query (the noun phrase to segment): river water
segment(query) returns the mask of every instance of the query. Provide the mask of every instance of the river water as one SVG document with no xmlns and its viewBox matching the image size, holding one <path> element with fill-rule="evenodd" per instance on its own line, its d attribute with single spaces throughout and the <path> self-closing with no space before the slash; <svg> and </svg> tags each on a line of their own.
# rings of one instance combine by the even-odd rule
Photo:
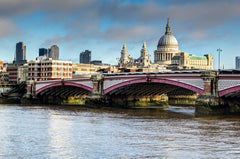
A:
<svg viewBox="0 0 240 159">
<path fill-rule="evenodd" d="M 78 107 L 62 106 L 29 106 L 7 105 L 0 105 L 0 158 L 84 158 L 102 159 L 109 158 L 174 158 L 180 159 L 193 158 L 240 158 L 240 116 L 230 116 L 195 118 L 193 109 L 170 107 L 166 109 L 112 109 L 108 108 L 102 109 L 90 109 Z"/>
</svg>

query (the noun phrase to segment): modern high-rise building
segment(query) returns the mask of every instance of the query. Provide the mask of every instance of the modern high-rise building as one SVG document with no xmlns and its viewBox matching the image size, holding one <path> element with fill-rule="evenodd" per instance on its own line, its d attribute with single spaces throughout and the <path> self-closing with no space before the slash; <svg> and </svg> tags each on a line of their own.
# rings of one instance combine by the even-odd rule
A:
<svg viewBox="0 0 240 159">
<path fill-rule="evenodd" d="M 26 45 L 23 44 L 23 42 L 20 42 L 16 44 L 16 48 L 14 60 L 14 63 L 25 63 L 26 59 Z"/>
<path fill-rule="evenodd" d="M 235 59 L 236 69 L 240 69 L 240 56 L 237 56 Z"/>
<path fill-rule="evenodd" d="M 48 49 L 44 48 L 39 48 L 39 56 L 44 56 L 48 57 Z"/>
<path fill-rule="evenodd" d="M 52 60 L 59 60 L 59 47 L 56 45 L 52 45 L 50 49 L 49 50 L 49 58 L 52 58 Z"/>
<path fill-rule="evenodd" d="M 80 63 L 89 64 L 90 64 L 91 60 L 91 51 L 87 50 L 83 51 L 85 52 L 80 53 Z"/>
</svg>

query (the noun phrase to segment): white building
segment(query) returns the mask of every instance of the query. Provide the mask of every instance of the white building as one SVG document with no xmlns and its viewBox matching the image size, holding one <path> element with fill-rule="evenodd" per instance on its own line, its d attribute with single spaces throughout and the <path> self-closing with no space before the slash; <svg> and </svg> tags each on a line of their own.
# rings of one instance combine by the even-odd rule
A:
<svg viewBox="0 0 240 159">
<path fill-rule="evenodd" d="M 43 58 L 44 59 L 39 58 L 38 60 L 30 60 L 28 63 L 28 80 L 35 80 L 39 81 L 42 80 L 61 79 L 68 79 L 72 78 L 72 63 L 71 61 L 67 61 L 53 60 L 51 58 L 47 59 Z"/>
</svg>

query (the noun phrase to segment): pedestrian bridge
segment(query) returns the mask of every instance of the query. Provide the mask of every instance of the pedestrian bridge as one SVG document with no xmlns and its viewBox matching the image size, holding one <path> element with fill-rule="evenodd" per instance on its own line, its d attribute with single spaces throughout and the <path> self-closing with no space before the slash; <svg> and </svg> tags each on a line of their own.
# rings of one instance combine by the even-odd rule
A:
<svg viewBox="0 0 240 159">
<path fill-rule="evenodd" d="M 132 95 L 136 96 L 147 95 L 176 94 L 176 95 L 183 94 L 181 95 L 196 94 L 200 95 L 204 94 L 210 94 L 221 97 L 224 96 L 240 96 L 240 70 L 224 70 L 219 72 L 217 71 L 182 71 L 160 72 L 150 72 L 128 73 L 102 74 L 95 74 L 90 77 L 80 78 L 76 79 L 62 80 L 36 81 L 28 84 L 28 93 L 38 96 L 70 96 L 87 95 L 93 93 L 97 93 L 101 95 L 112 96 L 127 96 Z"/>
</svg>

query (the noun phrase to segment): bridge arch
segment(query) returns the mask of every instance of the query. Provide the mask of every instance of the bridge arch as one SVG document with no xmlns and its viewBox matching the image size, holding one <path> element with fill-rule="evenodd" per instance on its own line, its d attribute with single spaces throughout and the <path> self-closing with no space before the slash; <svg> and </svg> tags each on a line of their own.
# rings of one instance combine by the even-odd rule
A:
<svg viewBox="0 0 240 159">
<path fill-rule="evenodd" d="M 232 87 L 219 91 L 219 97 L 221 97 L 228 94 L 240 91 L 240 85 Z"/>
<path fill-rule="evenodd" d="M 125 81 L 112 86 L 104 90 L 104 94 L 106 94 L 112 91 L 121 87 L 134 84 L 143 83 L 158 83 L 170 85 L 181 87 L 199 94 L 200 95 L 204 93 L 204 90 L 195 86 L 190 85 L 182 82 L 166 79 L 154 78 L 143 78 L 139 79 L 134 79 L 129 81 Z"/>
<path fill-rule="evenodd" d="M 37 95 L 42 92 L 47 90 L 48 89 L 56 87 L 65 86 L 70 86 L 74 88 L 74 87 L 82 89 L 88 92 L 92 92 L 93 88 L 80 84 L 71 82 L 59 82 L 57 83 L 53 83 L 45 86 L 39 89 L 35 92 L 35 95 Z"/>
</svg>

